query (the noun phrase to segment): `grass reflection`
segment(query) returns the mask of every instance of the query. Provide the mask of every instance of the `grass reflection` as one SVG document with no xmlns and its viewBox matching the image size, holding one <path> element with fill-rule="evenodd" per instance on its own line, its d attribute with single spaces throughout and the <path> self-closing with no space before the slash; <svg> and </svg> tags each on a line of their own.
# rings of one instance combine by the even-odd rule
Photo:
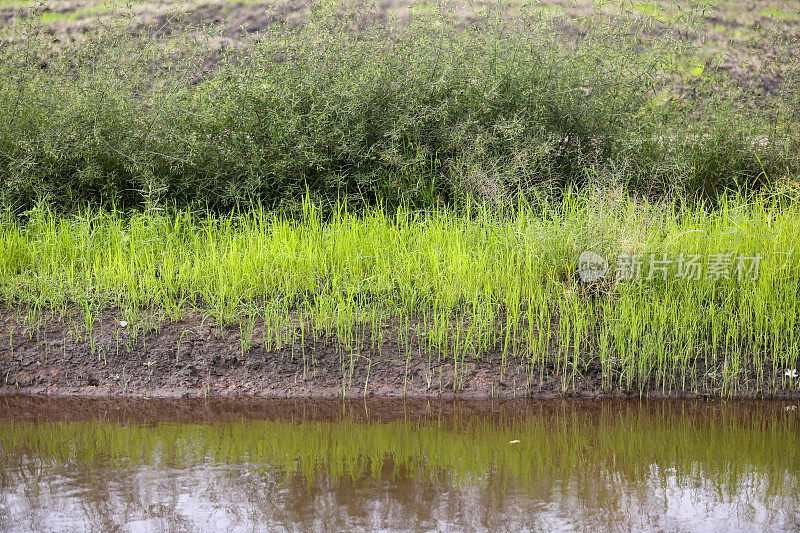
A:
<svg viewBox="0 0 800 533">
<path fill-rule="evenodd" d="M 541 408 L 499 416 L 453 416 L 383 422 L 355 420 L 347 416 L 331 421 L 302 421 L 244 420 L 219 424 L 115 423 L 103 420 L 76 422 L 0 423 L 0 435 L 3 469 L 34 461 L 38 468 L 47 470 L 78 466 L 86 469 L 145 464 L 187 466 L 203 463 L 242 463 L 305 478 L 310 485 L 322 480 L 335 485 L 374 479 L 433 477 L 457 484 L 479 481 L 503 486 L 509 484 L 536 492 L 571 486 L 577 490 L 607 490 L 615 484 L 674 479 L 679 485 L 703 478 L 721 493 L 738 491 L 757 477 L 768 495 L 798 490 L 800 417 L 776 404 L 752 409 L 722 406 L 718 411 L 683 409 L 667 404 L 631 404 L 610 402 L 597 409 Z"/>
</svg>

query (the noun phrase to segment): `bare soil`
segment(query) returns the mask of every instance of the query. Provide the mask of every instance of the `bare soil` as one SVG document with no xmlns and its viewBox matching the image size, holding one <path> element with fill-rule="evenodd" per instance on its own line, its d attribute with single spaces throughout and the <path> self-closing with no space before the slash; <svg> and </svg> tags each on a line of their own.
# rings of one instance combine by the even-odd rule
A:
<svg viewBox="0 0 800 533">
<path fill-rule="evenodd" d="M 747 97 L 758 100 L 774 98 L 789 85 L 797 84 L 798 67 L 796 53 L 800 38 L 800 8 L 793 2 L 782 0 L 720 0 L 713 6 L 698 12 L 698 22 L 692 28 L 670 22 L 682 11 L 698 9 L 694 0 L 637 3 L 643 17 L 652 17 L 643 38 L 666 31 L 674 32 L 682 40 L 694 44 L 701 57 L 686 60 L 699 61 L 731 78 Z M 152 36 L 153 32 L 163 35 L 190 31 L 215 36 L 204 44 L 218 50 L 242 45 L 265 37 L 265 32 L 277 24 L 302 25 L 308 18 L 310 0 L 201 0 L 179 3 L 162 0 L 150 0 L 133 4 L 134 28 L 144 37 Z M 102 25 L 112 24 L 124 10 L 114 10 L 103 0 L 47 0 L 39 7 L 46 33 L 52 34 L 54 44 L 73 42 Z M 407 19 L 414 3 L 410 0 L 346 0 L 341 3 L 341 11 L 347 14 L 348 24 L 355 28 L 374 20 Z M 598 4 L 592 0 L 541 0 L 534 5 L 545 14 L 566 16 L 563 28 L 565 40 L 581 37 L 579 23 L 570 23 L 586 16 L 614 16 L 611 4 L 598 14 Z M 24 37 L 23 22 L 31 13 L 31 5 L 21 0 L 0 2 L 0 41 Z M 485 3 L 452 1 L 441 3 L 441 8 L 469 25 L 474 22 L 476 13 Z M 509 17 L 513 17 L 524 3 L 513 0 L 503 4 Z M 685 88 L 678 86 L 675 91 L 682 94 Z M 212 54 L 212 62 L 219 56 Z"/>
<path fill-rule="evenodd" d="M 195 311 L 176 322 L 164 317 L 134 325 L 121 325 L 118 310 L 104 310 L 89 336 L 79 316 L 39 318 L 32 326 L 21 312 L 2 306 L 0 316 L 0 395 L 29 394 L 54 396 L 160 398 L 236 398 L 240 397 L 341 399 L 370 397 L 383 398 L 504 399 L 573 397 L 582 398 L 615 397 L 703 398 L 724 396 L 719 382 L 693 377 L 691 391 L 676 385 L 667 389 L 660 386 L 603 390 L 599 361 L 582 365 L 578 376 L 566 380 L 551 364 L 530 365 L 523 356 L 508 355 L 504 360 L 501 348 L 459 361 L 426 352 L 415 340 L 408 356 L 389 333 L 380 347 L 346 351 L 336 339 L 321 335 L 268 351 L 261 340 L 263 325 L 255 324 L 249 343 L 243 341 L 240 325 L 221 327 L 205 312 Z M 783 390 L 778 383 L 768 392 L 746 384 L 736 392 L 735 397 L 799 397 L 798 391 Z M 698 369 L 700 377 L 706 374 L 705 369 Z"/>
<path fill-rule="evenodd" d="M 121 327 L 117 312 L 105 311 L 90 338 L 83 324 L 73 319 L 52 319 L 35 327 L 28 326 L 20 314 L 4 310 L 5 334 L 0 341 L 0 394 L 26 393 L 56 395 L 162 397 L 229 397 L 252 396 L 291 398 L 419 397 L 510 398 L 531 395 L 556 396 L 561 384 L 554 379 L 545 379 L 540 388 L 538 372 L 532 372 L 519 360 L 507 360 L 505 365 L 493 354 L 454 365 L 452 359 L 427 358 L 416 353 L 406 361 L 395 343 L 388 342 L 378 350 L 345 351 L 334 338 L 318 337 L 270 351 L 257 341 L 262 334 L 258 325 L 253 333 L 253 345 L 244 350 L 239 326 L 219 327 L 207 314 L 196 312 L 177 322 L 166 320 L 137 331 L 131 326 Z M 581 382 L 573 394 L 595 396 L 599 388 L 599 381 Z"/>
</svg>

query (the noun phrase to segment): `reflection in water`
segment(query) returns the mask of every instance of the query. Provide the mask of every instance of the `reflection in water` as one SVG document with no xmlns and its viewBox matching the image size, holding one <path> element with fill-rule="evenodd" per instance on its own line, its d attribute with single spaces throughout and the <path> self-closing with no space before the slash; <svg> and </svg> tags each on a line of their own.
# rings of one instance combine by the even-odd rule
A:
<svg viewBox="0 0 800 533">
<path fill-rule="evenodd" d="M 313 404 L 260 407 L 249 404 L 244 411 L 230 405 L 175 406 L 150 403 L 139 407 L 64 403 L 62 409 L 21 399 L 8 401 L 0 412 L 0 530 L 40 530 L 109 529 L 123 523 L 126 530 L 243 529 L 401 529 L 405 530 L 524 529 L 747 529 L 798 530 L 800 523 L 796 511 L 800 506 L 800 417 L 781 403 L 593 402 L 514 402 L 503 404 L 425 404 L 390 410 L 350 404 L 320 407 Z"/>
</svg>

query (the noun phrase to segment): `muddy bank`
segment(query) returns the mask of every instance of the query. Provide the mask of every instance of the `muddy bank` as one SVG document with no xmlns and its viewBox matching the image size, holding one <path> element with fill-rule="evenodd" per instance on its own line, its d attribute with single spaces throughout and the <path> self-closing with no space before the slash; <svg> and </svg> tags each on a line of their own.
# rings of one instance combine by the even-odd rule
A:
<svg viewBox="0 0 800 533">
<path fill-rule="evenodd" d="M 37 326 L 28 325 L 18 313 L 4 311 L 4 334 L 0 342 L 1 394 L 25 393 L 64 396 L 121 396 L 171 398 L 259 396 L 277 398 L 429 397 L 500 398 L 524 397 L 534 393 L 543 396 L 557 396 L 561 385 L 555 378 L 545 379 L 539 388 L 539 372 L 529 373 L 529 368 L 519 360 L 508 358 L 503 366 L 499 355 L 487 354 L 484 359 L 459 361 L 455 367 L 452 360 L 416 353 L 409 357 L 401 355 L 396 342 L 385 342 L 381 349 L 344 351 L 335 338 L 320 336 L 269 350 L 260 342 L 261 332 L 258 325 L 249 336 L 253 344 L 248 347 L 238 326 L 220 327 L 207 315 L 195 313 L 177 322 L 166 320 L 121 327 L 118 315 L 112 311 L 104 313 L 90 336 L 78 320 L 49 319 Z M 580 380 L 574 394 L 594 396 L 599 389 L 599 376 L 597 382 Z"/>
<path fill-rule="evenodd" d="M 577 397 L 582 398 L 614 397 L 701 398 L 705 397 L 800 398 L 798 391 L 781 388 L 778 379 L 769 390 L 743 385 L 734 393 L 724 393 L 720 382 L 708 378 L 703 368 L 695 367 L 690 386 L 680 387 L 677 375 L 674 387 L 655 386 L 621 389 L 616 382 L 611 390 L 603 390 L 600 361 L 582 364 L 574 377 L 548 363 L 532 365 L 523 357 L 509 355 L 503 359 L 501 346 L 477 358 L 466 357 L 463 361 L 426 352 L 417 341 L 405 352 L 390 333 L 382 346 L 366 341 L 366 349 L 344 350 L 335 338 L 305 334 L 304 339 L 278 348 L 260 342 L 262 325 L 245 334 L 239 325 L 221 327 L 206 313 L 194 312 L 179 321 L 152 317 L 132 326 L 121 320 L 115 310 L 103 312 L 89 334 L 78 316 L 39 318 L 33 325 L 19 312 L 4 308 L 0 310 L 0 395 L 25 394 L 56 396 L 158 398 L 234 398 L 238 397 L 335 399 L 373 397 L 493 399 Z"/>
</svg>

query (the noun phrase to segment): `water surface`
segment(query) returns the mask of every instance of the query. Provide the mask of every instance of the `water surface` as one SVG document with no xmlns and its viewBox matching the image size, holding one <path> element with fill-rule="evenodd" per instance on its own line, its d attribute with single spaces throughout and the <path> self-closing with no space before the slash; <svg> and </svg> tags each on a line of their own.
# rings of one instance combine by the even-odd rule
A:
<svg viewBox="0 0 800 533">
<path fill-rule="evenodd" d="M 21 397 L 0 399 L 0 530 L 14 531 L 123 529 L 129 531 L 212 530 L 707 530 L 800 530 L 800 415 L 790 402 L 581 401 L 483 402 L 188 401 L 52 400 Z"/>
</svg>

